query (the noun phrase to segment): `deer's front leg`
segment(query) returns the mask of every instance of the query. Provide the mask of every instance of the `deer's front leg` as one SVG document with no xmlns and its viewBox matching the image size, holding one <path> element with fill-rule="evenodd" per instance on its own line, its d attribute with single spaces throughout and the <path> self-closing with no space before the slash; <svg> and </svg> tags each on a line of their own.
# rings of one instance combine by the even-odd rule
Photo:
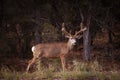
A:
<svg viewBox="0 0 120 80">
<path fill-rule="evenodd" d="M 66 69 L 66 63 L 65 56 L 62 55 L 61 57 L 60 55 L 62 66 L 64 72 Z"/>
</svg>

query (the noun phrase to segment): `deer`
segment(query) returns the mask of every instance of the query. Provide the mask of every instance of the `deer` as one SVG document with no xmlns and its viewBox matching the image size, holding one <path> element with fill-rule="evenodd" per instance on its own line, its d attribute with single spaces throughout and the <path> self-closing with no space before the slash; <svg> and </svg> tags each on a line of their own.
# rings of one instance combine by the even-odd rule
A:
<svg viewBox="0 0 120 80">
<path fill-rule="evenodd" d="M 79 39 L 83 36 L 79 34 L 85 31 L 86 31 L 87 28 L 86 27 L 84 28 L 81 27 L 79 31 L 76 31 L 74 35 L 70 34 L 72 33 L 67 32 L 65 28 L 65 24 L 63 23 L 62 22 L 62 27 L 61 31 L 62 31 L 66 38 L 68 38 L 68 41 L 66 42 L 62 42 L 48 43 L 40 43 L 32 47 L 33 57 L 29 62 L 26 70 L 28 72 L 31 66 L 41 59 L 42 58 L 60 58 L 62 67 L 62 70 L 65 71 L 66 69 L 66 58 L 68 54 L 69 56 L 69 53 L 73 48 L 76 42 L 76 39 Z"/>
</svg>

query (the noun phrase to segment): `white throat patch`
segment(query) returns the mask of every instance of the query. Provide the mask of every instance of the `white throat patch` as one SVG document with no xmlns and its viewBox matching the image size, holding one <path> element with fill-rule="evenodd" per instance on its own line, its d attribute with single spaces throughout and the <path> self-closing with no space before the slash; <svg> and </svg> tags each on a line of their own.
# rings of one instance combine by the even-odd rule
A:
<svg viewBox="0 0 120 80">
<path fill-rule="evenodd" d="M 75 44 L 76 42 L 76 40 L 74 39 L 70 39 L 70 43 L 72 44 Z"/>
</svg>

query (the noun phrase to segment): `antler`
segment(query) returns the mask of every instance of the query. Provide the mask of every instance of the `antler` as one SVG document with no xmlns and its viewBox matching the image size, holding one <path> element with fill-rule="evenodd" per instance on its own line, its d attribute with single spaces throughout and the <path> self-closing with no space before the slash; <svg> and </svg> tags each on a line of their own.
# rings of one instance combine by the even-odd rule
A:
<svg viewBox="0 0 120 80">
<path fill-rule="evenodd" d="M 86 30 L 87 30 L 86 26 L 84 29 L 83 27 L 83 23 L 80 23 L 80 30 L 76 32 L 75 33 L 74 37 L 77 37 L 78 33 L 79 35 L 80 33 L 85 31 Z"/>
<path fill-rule="evenodd" d="M 62 23 L 62 32 L 69 37 L 72 36 L 70 33 L 65 30 L 64 23 Z"/>
</svg>

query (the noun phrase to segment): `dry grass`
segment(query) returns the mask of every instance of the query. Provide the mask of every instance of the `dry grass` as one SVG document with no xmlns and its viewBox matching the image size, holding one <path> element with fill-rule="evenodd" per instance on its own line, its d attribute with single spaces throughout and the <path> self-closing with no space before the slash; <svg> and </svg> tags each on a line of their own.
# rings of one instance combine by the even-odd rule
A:
<svg viewBox="0 0 120 80">
<path fill-rule="evenodd" d="M 88 64 L 83 62 L 73 61 L 74 68 L 72 69 L 74 70 L 68 71 L 63 72 L 61 69 L 57 71 L 56 72 L 56 67 L 58 67 L 55 62 L 52 67 L 51 65 L 49 68 L 46 68 L 39 62 L 36 67 L 35 71 L 31 73 L 21 72 L 12 71 L 6 67 L 2 67 L 0 73 L 0 79 L 3 80 L 94 80 L 92 79 L 99 80 L 120 80 L 119 73 L 119 71 L 108 71 L 110 72 L 103 71 L 103 67 L 96 61 L 92 62 Z"/>
</svg>

